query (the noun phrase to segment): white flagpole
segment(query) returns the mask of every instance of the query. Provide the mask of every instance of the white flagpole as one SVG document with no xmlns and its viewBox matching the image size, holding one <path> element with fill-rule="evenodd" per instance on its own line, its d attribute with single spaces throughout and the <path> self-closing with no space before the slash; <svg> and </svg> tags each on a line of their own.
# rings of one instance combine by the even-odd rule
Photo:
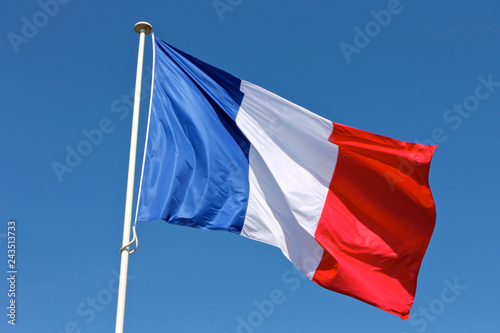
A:
<svg viewBox="0 0 500 333">
<path fill-rule="evenodd" d="M 130 148 L 128 176 L 124 222 L 123 238 L 122 243 L 118 298 L 117 305 L 117 309 L 115 333 L 123 333 L 125 306 L 128 266 L 130 238 L 133 197 L 135 171 L 139 115 L 142 78 L 143 60 L 145 35 L 152 32 L 152 26 L 146 22 L 138 22 L 134 27 L 135 31 L 140 34 L 139 48 L 138 55 L 135 90 L 132 129 Z"/>
</svg>

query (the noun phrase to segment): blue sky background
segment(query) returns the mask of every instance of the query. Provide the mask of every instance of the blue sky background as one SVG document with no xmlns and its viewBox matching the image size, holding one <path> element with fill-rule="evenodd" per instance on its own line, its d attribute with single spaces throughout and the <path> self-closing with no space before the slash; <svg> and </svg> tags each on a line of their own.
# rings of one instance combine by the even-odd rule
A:
<svg viewBox="0 0 500 333">
<path fill-rule="evenodd" d="M 329 291 L 296 276 L 295 271 L 279 249 L 227 233 L 196 230 L 169 225 L 159 220 L 138 225 L 140 248 L 130 259 L 125 332 L 325 332 L 498 332 L 499 264 L 499 228 L 500 50 L 500 2 L 492 1 L 360 1 L 221 0 L 227 11 L 218 13 L 212 0 L 121 2 L 28 0 L 0 4 L 0 99 L 1 103 L 0 142 L 0 332 L 113 332 L 116 312 L 116 275 L 119 270 L 132 109 L 127 103 L 135 82 L 138 38 L 132 27 L 138 21 L 150 21 L 157 36 L 180 49 L 248 81 L 253 82 L 335 122 L 408 141 L 434 140 L 439 145 L 431 165 L 430 182 L 438 211 L 435 231 L 421 269 L 411 319 L 406 321 L 354 299 Z M 16 220 L 17 254 L 16 326 L 7 324 L 7 221 Z M 69 149 L 86 146 L 83 132 L 98 128 L 105 122 L 108 132 L 59 180 L 53 168 L 54 162 L 64 164 Z M 148 105 L 147 94 L 141 108 L 139 152 L 142 156 Z M 394 12 L 382 27 L 371 13 L 389 8 Z M 281 295 L 273 310 L 262 311 L 257 304 L 268 304 L 272 293 Z M 146 37 L 145 72 L 152 62 L 151 37 Z M 369 29 L 369 41 L 356 39 L 356 28 Z M 357 47 L 356 53 L 345 56 L 340 45 Z M 470 111 L 454 112 L 452 107 L 465 103 Z M 496 82 L 485 87 L 481 80 Z"/>
</svg>

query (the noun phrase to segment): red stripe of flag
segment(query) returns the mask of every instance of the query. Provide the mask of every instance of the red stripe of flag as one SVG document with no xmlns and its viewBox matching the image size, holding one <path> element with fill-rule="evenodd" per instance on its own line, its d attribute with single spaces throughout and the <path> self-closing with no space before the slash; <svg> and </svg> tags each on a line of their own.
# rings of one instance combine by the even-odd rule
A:
<svg viewBox="0 0 500 333">
<path fill-rule="evenodd" d="M 428 176 L 431 158 L 436 146 L 430 146 L 403 142 L 334 123 L 334 129 L 329 141 L 339 146 L 338 159 L 324 208 L 315 235 L 316 239 L 324 247 L 325 252 L 313 278 L 316 283 L 331 290 L 351 296 L 405 319 L 409 317 L 409 312 L 414 299 L 418 272 L 434 228 L 436 215 L 434 203 L 428 181 Z"/>
</svg>

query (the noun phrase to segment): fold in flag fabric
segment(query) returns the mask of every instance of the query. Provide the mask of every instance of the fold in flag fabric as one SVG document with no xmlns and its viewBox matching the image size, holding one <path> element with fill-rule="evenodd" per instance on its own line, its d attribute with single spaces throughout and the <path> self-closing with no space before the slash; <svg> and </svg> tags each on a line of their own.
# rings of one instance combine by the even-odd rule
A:
<svg viewBox="0 0 500 333">
<path fill-rule="evenodd" d="M 428 181 L 430 163 L 435 146 L 407 143 L 331 122 L 262 88 L 233 76 L 172 47 L 154 37 L 154 76 L 148 129 L 136 221 L 161 219 L 169 223 L 203 229 L 224 230 L 278 247 L 293 264 L 310 279 L 323 287 L 355 298 L 407 319 L 414 299 L 418 272 L 435 225 L 435 207 Z"/>
</svg>

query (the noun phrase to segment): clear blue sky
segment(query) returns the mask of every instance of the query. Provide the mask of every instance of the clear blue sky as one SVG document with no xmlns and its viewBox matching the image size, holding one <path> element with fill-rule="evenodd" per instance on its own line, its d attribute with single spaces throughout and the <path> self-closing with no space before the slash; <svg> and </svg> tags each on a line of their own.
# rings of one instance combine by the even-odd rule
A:
<svg viewBox="0 0 500 333">
<path fill-rule="evenodd" d="M 116 312 L 115 273 L 119 268 L 132 111 L 126 102 L 134 87 L 138 40 L 132 25 L 144 19 L 152 24 L 157 37 L 205 61 L 267 89 L 333 121 L 402 140 L 439 143 L 431 168 L 430 181 L 437 207 L 436 228 L 421 269 L 411 319 L 406 321 L 356 300 L 321 288 L 311 281 L 301 280 L 279 249 L 227 233 L 203 231 L 169 225 L 159 220 L 138 225 L 140 248 L 130 259 L 125 332 L 236 332 L 241 324 L 240 332 L 492 332 L 498 330 L 499 266 L 499 228 L 500 50 L 500 2 L 492 0 L 468 1 L 315 1 L 220 0 L 218 14 L 212 0 L 121 2 L 28 0 L 0 5 L 0 95 L 2 120 L 0 126 L 0 332 L 113 332 Z M 7 221 L 15 219 L 17 236 L 16 327 L 7 324 Z M 145 97 L 140 121 L 139 152 L 142 156 L 148 105 Z M 89 145 L 84 133 L 100 127 L 108 131 Z M 267 304 L 273 292 L 281 295 L 273 310 L 259 310 L 258 304 Z M 146 38 L 145 69 L 152 64 L 151 38 Z M 65 162 L 69 150 L 80 148 L 87 156 Z M 68 167 L 59 179 L 54 172 L 54 161 Z"/>
</svg>

